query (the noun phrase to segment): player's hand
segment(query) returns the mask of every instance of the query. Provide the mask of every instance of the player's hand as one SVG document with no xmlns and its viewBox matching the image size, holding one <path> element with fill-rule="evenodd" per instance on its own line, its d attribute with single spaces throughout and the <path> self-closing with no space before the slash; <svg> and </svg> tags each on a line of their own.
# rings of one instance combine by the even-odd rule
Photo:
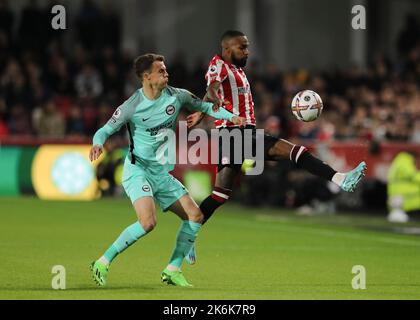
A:
<svg viewBox="0 0 420 320">
<path fill-rule="evenodd" d="M 187 116 L 187 125 L 188 129 L 192 128 L 197 125 L 201 122 L 205 115 L 204 113 L 200 112 L 196 112 Z"/>
<path fill-rule="evenodd" d="M 236 125 L 237 125 L 242 128 L 244 128 L 246 125 L 246 119 L 242 117 L 236 116 L 235 115 L 232 119 L 232 122 Z"/>
<path fill-rule="evenodd" d="M 103 146 L 99 145 L 96 145 L 92 147 L 89 154 L 89 158 L 91 162 L 92 162 L 98 159 L 103 152 Z"/>
<path fill-rule="evenodd" d="M 224 102 L 222 99 L 218 98 L 217 100 L 213 102 L 212 110 L 215 112 L 219 112 L 217 111 L 221 108 L 219 107 L 225 106 L 229 104 L 229 101 L 228 100 L 224 100 Z"/>
<path fill-rule="evenodd" d="M 215 112 L 217 112 L 223 104 L 223 100 L 219 98 L 218 98 L 211 102 L 213 102 L 212 110 Z"/>
</svg>

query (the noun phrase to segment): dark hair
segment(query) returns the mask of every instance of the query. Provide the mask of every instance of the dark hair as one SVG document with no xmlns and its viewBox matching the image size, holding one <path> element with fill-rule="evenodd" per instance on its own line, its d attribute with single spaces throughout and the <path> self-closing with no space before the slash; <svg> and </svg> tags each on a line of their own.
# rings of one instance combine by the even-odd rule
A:
<svg viewBox="0 0 420 320">
<path fill-rule="evenodd" d="M 156 61 L 164 61 L 164 56 L 150 53 L 139 56 L 135 59 L 134 64 L 135 73 L 140 80 L 142 80 L 143 74 L 144 72 L 149 71 L 150 71 L 152 64 Z"/>
<path fill-rule="evenodd" d="M 232 38 L 243 36 L 245 36 L 245 34 L 243 32 L 235 30 L 228 30 L 224 32 L 221 38 L 221 40 L 222 42 L 226 40 L 228 40 Z"/>
</svg>

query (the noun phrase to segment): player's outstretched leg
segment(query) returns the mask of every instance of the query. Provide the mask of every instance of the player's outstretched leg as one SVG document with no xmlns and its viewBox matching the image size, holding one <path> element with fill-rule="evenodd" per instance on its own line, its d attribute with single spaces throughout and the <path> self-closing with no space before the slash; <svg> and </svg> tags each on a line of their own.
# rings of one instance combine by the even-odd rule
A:
<svg viewBox="0 0 420 320">
<path fill-rule="evenodd" d="M 121 253 L 143 236 L 147 233 L 138 221 L 131 225 L 124 230 L 116 240 L 106 251 L 102 257 L 95 261 L 91 263 L 90 269 L 91 267 L 92 275 L 94 280 L 98 286 L 104 286 L 106 285 L 109 268 L 109 266 L 116 256 Z"/>
<path fill-rule="evenodd" d="M 288 159 L 297 165 L 297 167 L 305 170 L 317 176 L 333 182 L 343 190 L 349 192 L 354 192 L 357 185 L 363 177 L 367 168 L 366 163 L 362 162 L 354 169 L 347 173 L 340 173 L 336 171 L 324 162 L 315 157 L 308 151 L 306 147 L 295 145 L 285 140 L 281 139 L 276 142 L 268 151 L 268 156 L 275 159 Z"/>
<path fill-rule="evenodd" d="M 106 286 L 109 268 L 112 261 L 121 253 L 142 237 L 151 231 L 152 231 L 156 224 L 156 212 L 153 198 L 149 197 L 145 197 L 135 201 L 134 206 L 139 220 L 125 229 L 115 241 L 98 260 L 91 263 L 90 267 L 93 279 L 98 286 Z"/>
</svg>

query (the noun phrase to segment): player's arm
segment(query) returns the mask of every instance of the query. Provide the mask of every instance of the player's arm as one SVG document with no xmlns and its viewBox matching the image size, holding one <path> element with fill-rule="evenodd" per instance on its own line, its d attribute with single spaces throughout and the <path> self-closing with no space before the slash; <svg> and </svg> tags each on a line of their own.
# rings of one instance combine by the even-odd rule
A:
<svg viewBox="0 0 420 320">
<path fill-rule="evenodd" d="M 89 156 L 90 161 L 94 161 L 98 159 L 103 152 L 104 145 L 106 141 L 112 134 L 116 132 L 110 125 L 106 124 L 96 132 L 93 138 L 93 140 L 92 147 L 90 151 Z"/>
<path fill-rule="evenodd" d="M 120 106 L 116 109 L 112 116 L 107 123 L 103 127 L 96 131 L 93 138 L 92 147 L 90 151 L 89 156 L 90 161 L 94 161 L 98 159 L 103 152 L 104 145 L 107 140 L 111 135 L 120 130 L 120 128 L 128 122 L 131 116 L 132 110 L 130 107 L 131 102 L 135 99 L 135 95 L 133 95 Z"/>
<path fill-rule="evenodd" d="M 215 81 L 208 86 L 207 92 L 202 101 L 211 102 L 213 103 L 213 111 L 218 111 L 220 107 L 224 105 L 225 104 L 222 100 L 218 95 L 218 92 L 221 84 L 219 81 Z M 198 111 L 198 112 L 193 113 L 187 117 L 187 122 L 188 128 L 191 128 L 199 124 L 205 116 L 205 113 L 203 112 Z"/>
<path fill-rule="evenodd" d="M 199 124 L 204 118 L 206 114 L 205 113 L 200 111 L 197 111 L 187 116 L 187 126 L 188 128 L 192 128 Z M 206 94 L 203 99 L 203 101 L 209 101 L 207 93 Z"/>
<path fill-rule="evenodd" d="M 223 100 L 219 97 L 218 93 L 221 85 L 221 82 L 217 81 L 214 81 L 208 86 L 206 96 L 205 95 L 204 101 L 208 101 L 213 103 L 213 111 L 218 111 L 220 107 L 222 107 L 224 104 Z"/>
<path fill-rule="evenodd" d="M 218 94 L 221 84 L 227 77 L 227 70 L 221 62 L 213 62 L 213 60 L 210 64 L 205 77 L 207 84 L 207 92 L 204 98 L 204 101 L 213 102 L 213 111 L 217 112 L 219 108 L 223 106 L 224 102 L 220 98 Z M 205 115 L 205 114 L 201 112 L 197 112 L 192 114 L 187 117 L 187 124 L 190 129 L 201 122 Z"/>
<path fill-rule="evenodd" d="M 246 123 L 246 119 L 235 115 L 223 108 L 220 108 L 216 111 L 213 110 L 213 104 L 209 102 L 206 102 L 200 99 L 188 91 L 184 90 L 182 93 L 183 98 L 183 103 L 190 107 L 190 109 L 202 112 L 217 119 L 230 121 L 236 125 L 244 127 Z"/>
</svg>

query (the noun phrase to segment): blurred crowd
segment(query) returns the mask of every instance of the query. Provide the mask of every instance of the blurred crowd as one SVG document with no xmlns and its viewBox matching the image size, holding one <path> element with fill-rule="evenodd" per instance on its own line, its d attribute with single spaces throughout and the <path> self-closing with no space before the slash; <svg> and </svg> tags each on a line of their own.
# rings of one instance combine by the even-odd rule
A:
<svg viewBox="0 0 420 320">
<path fill-rule="evenodd" d="M 34 1 L 29 1 L 18 18 L 9 8 L 6 0 L 0 0 L 0 137 L 22 135 L 52 138 L 90 137 L 98 127 L 104 124 L 118 105 L 140 86 L 132 70 L 132 63 L 136 54 L 121 50 L 121 18 L 109 5 L 99 9 L 90 1 L 85 1 L 75 16 L 75 33 L 68 51 L 63 35 L 65 30 L 52 30 L 50 26 L 51 17 L 50 6 L 39 8 Z M 356 139 L 406 141 L 420 142 L 420 29 L 418 21 L 412 17 L 408 17 L 406 26 L 400 32 L 396 46 L 399 58 L 394 61 L 379 53 L 366 68 L 355 66 L 345 69 L 336 69 L 323 72 L 309 72 L 303 69 L 282 71 L 274 64 L 251 60 L 246 69 L 252 87 L 258 127 L 267 129 L 271 134 L 287 138 L 294 137 L 302 139 L 334 140 Z M 205 74 L 208 62 L 218 47 L 206 57 L 200 58 L 194 63 L 187 63 L 181 51 L 173 57 L 166 57 L 171 85 L 186 88 L 201 96 L 205 94 Z M 319 93 L 324 103 L 323 115 L 319 120 L 311 123 L 302 123 L 293 119 L 289 108 L 293 95 L 302 89 L 311 89 Z M 212 124 L 209 119 L 201 125 L 210 128 Z"/>
</svg>

